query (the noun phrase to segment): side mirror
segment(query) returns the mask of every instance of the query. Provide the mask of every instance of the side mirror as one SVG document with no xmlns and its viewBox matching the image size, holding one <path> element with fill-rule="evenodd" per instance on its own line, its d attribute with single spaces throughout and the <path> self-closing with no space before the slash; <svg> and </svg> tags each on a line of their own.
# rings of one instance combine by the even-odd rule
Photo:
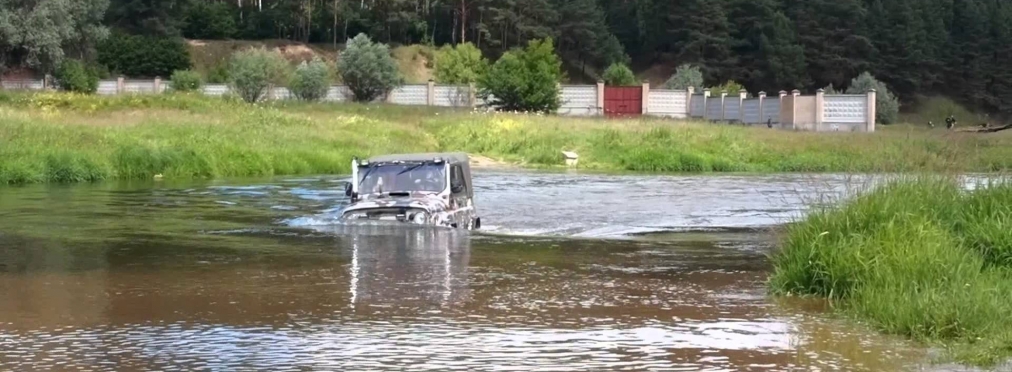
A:
<svg viewBox="0 0 1012 372">
<path fill-rule="evenodd" d="M 464 185 L 462 184 L 454 184 L 456 185 L 451 185 L 451 193 L 456 194 L 462 193 L 464 190 Z"/>
<path fill-rule="evenodd" d="M 352 185 L 351 183 L 347 183 L 345 189 L 345 194 L 346 196 L 351 197 L 352 195 Z"/>
</svg>

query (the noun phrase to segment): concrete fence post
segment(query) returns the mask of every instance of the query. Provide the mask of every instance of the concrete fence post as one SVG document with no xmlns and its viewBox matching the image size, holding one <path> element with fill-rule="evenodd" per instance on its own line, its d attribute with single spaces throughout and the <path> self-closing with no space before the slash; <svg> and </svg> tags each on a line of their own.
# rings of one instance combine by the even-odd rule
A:
<svg viewBox="0 0 1012 372">
<path fill-rule="evenodd" d="M 779 94 L 780 108 L 778 123 L 779 124 L 786 124 L 786 120 L 785 122 L 786 117 L 784 114 L 785 107 L 784 104 L 785 99 L 788 93 L 783 90 L 778 93 Z"/>
<path fill-rule="evenodd" d="M 161 84 L 162 86 L 161 78 L 156 76 L 154 79 L 153 84 L 153 91 L 156 95 L 157 94 L 161 92 Z"/>
<path fill-rule="evenodd" d="M 603 80 L 599 80 L 596 85 L 596 115 L 603 115 L 605 108 L 605 84 Z"/>
<path fill-rule="evenodd" d="M 758 119 L 759 123 L 762 123 L 765 117 L 764 112 L 764 103 L 766 96 L 766 92 L 762 91 L 761 90 L 758 94 L 759 107 L 758 110 Z"/>
<path fill-rule="evenodd" d="M 871 89 L 867 91 L 866 116 L 866 122 L 867 120 L 866 129 L 869 132 L 875 132 L 876 126 L 877 104 L 876 106 L 877 93 L 875 89 Z"/>
<path fill-rule="evenodd" d="M 708 106 L 710 103 L 708 102 L 711 94 L 711 92 L 709 88 L 704 88 L 703 93 L 703 107 L 702 118 L 705 120 L 703 121 L 711 119 L 708 116 Z"/>
<path fill-rule="evenodd" d="M 688 87 L 687 89 L 686 94 L 686 118 L 689 119 L 692 117 L 691 109 L 692 107 L 692 99 L 694 92 L 694 87 Z"/>
<path fill-rule="evenodd" d="M 649 81 L 643 81 L 642 87 L 641 114 L 645 115 L 648 114 L 649 108 L 650 85 Z"/>
<path fill-rule="evenodd" d="M 721 95 L 720 107 L 721 107 L 720 121 L 724 122 L 725 120 L 726 122 L 726 98 L 728 94 L 727 92 L 722 92 Z"/>
<path fill-rule="evenodd" d="M 791 126 L 792 130 L 797 130 L 797 100 L 800 95 L 800 90 L 796 89 L 791 92 L 792 99 L 791 97 Z"/>
<path fill-rule="evenodd" d="M 822 130 L 822 126 L 824 121 L 824 108 L 825 90 L 820 88 L 816 91 L 815 104 L 815 117 L 816 131 Z"/>
<path fill-rule="evenodd" d="M 746 99 L 748 94 L 745 89 L 740 89 L 739 94 L 739 122 L 744 123 L 745 121 L 745 116 L 744 103 Z"/>
<path fill-rule="evenodd" d="M 122 95 L 125 91 L 125 84 L 124 77 L 120 76 L 118 77 L 117 78 L 117 82 L 116 91 L 117 95 Z"/>
<path fill-rule="evenodd" d="M 432 106 L 435 105 L 435 85 L 434 80 L 430 79 L 429 79 L 427 83 L 427 96 L 426 101 L 428 106 Z"/>
<path fill-rule="evenodd" d="M 474 82 L 470 82 L 468 86 L 469 92 L 468 102 L 468 106 L 472 108 L 476 107 L 477 95 L 476 85 Z"/>
</svg>

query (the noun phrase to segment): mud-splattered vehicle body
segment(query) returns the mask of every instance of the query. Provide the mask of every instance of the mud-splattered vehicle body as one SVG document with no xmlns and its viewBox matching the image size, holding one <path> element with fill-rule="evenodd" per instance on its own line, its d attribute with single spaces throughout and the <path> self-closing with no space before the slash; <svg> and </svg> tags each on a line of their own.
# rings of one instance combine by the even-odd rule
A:
<svg viewBox="0 0 1012 372">
<path fill-rule="evenodd" d="M 463 153 L 429 153 L 417 154 L 388 155 L 371 158 L 365 161 L 353 160 L 351 181 L 345 192 L 351 199 L 351 204 L 342 211 L 341 219 L 348 222 L 361 221 L 395 221 L 420 225 L 440 226 L 471 229 L 480 228 L 481 222 L 473 203 L 473 189 L 468 156 Z"/>
</svg>

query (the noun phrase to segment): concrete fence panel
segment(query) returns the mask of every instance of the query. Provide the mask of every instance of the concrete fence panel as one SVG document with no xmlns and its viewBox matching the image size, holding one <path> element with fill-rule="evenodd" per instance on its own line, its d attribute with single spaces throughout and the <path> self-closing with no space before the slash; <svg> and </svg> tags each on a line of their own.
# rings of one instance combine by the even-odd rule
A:
<svg viewBox="0 0 1012 372">
<path fill-rule="evenodd" d="M 465 85 L 461 86 L 447 85 L 438 85 L 434 87 L 434 105 L 442 107 L 467 107 L 469 103 L 470 87 Z"/>
<path fill-rule="evenodd" d="M 323 100 L 329 102 L 340 102 L 351 101 L 351 93 L 346 86 L 340 85 L 335 86 L 331 86 Z"/>
<path fill-rule="evenodd" d="M 403 105 L 427 105 L 427 85 L 404 85 L 391 91 L 389 102 L 394 104 Z"/>
<path fill-rule="evenodd" d="M 34 79 L 11 79 L 9 80 L 4 80 L 0 81 L 0 85 L 3 89 L 14 90 L 39 90 L 43 89 L 44 85 L 44 81 L 41 79 L 36 80 Z"/>
<path fill-rule="evenodd" d="M 741 107 L 740 108 L 741 102 L 740 98 L 736 96 L 734 97 L 729 96 L 725 99 L 724 110 L 724 121 L 740 121 Z"/>
<path fill-rule="evenodd" d="M 683 90 L 659 90 L 650 90 L 648 96 L 648 106 L 647 115 L 675 118 L 685 118 L 686 114 L 687 96 L 688 92 Z"/>
<path fill-rule="evenodd" d="M 863 124 L 866 120 L 866 113 L 867 97 L 864 95 L 825 95 L 825 104 L 823 114 L 823 122 L 828 123 L 858 123 Z"/>
<path fill-rule="evenodd" d="M 151 94 L 155 92 L 155 85 L 153 80 L 125 80 L 123 87 L 125 93 L 136 94 Z"/>
<path fill-rule="evenodd" d="M 741 110 L 742 110 L 744 117 L 744 123 L 753 124 L 764 123 L 760 115 L 760 101 L 757 97 L 752 99 L 747 99 L 743 101 Z"/>
<path fill-rule="evenodd" d="M 98 83 L 96 94 L 103 95 L 117 95 L 117 81 L 113 80 L 103 80 Z"/>
<path fill-rule="evenodd" d="M 602 111 L 597 108 L 597 86 L 577 86 L 569 85 L 567 86 L 562 86 L 560 98 L 561 104 L 558 113 L 563 115 L 582 116 L 602 115 Z"/>
<path fill-rule="evenodd" d="M 227 94 L 229 91 L 229 87 L 224 84 L 208 84 L 203 87 L 203 94 L 211 96 L 221 96 Z"/>
<path fill-rule="evenodd" d="M 723 111 L 722 101 L 720 97 L 709 97 L 706 101 L 706 114 L 705 119 L 713 121 L 717 121 L 721 120 L 722 116 L 722 109 Z"/>
<path fill-rule="evenodd" d="M 767 97 L 762 103 L 762 116 L 758 122 L 762 124 L 769 122 L 776 124 L 781 124 L 781 118 L 780 114 L 781 110 L 781 100 L 777 97 Z"/>
<path fill-rule="evenodd" d="M 704 117 L 706 112 L 705 103 L 705 98 L 704 94 L 694 94 L 691 99 L 690 116 L 693 117 Z"/>
<path fill-rule="evenodd" d="M 266 99 L 277 100 L 292 100 L 296 99 L 295 95 L 291 93 L 290 89 L 283 87 L 275 87 L 266 97 Z"/>
</svg>

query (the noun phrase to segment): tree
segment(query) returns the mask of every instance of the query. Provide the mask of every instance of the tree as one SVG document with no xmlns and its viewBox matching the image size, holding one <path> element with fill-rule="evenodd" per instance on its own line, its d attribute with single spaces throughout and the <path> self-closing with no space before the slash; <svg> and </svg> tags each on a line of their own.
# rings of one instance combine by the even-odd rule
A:
<svg viewBox="0 0 1012 372">
<path fill-rule="evenodd" d="M 107 24 L 117 29 L 133 34 L 138 34 L 154 36 L 181 36 L 180 30 L 184 27 L 184 17 L 187 4 L 192 0 L 113 0 L 106 15 Z M 86 2 L 92 0 L 82 0 Z"/>
<path fill-rule="evenodd" d="M 98 61 L 114 72 L 132 77 L 143 77 L 168 76 L 177 70 L 185 70 L 190 68 L 190 55 L 182 39 L 139 35 L 129 35 L 121 33 L 115 33 L 98 46 Z"/>
<path fill-rule="evenodd" d="M 309 101 L 317 101 L 326 96 L 330 86 L 330 78 L 327 64 L 322 60 L 317 57 L 310 62 L 302 62 L 296 69 L 292 79 L 289 85 L 290 92 L 300 100 Z"/>
<path fill-rule="evenodd" d="M 847 78 L 869 68 L 869 61 L 875 50 L 866 33 L 865 20 L 866 12 L 860 0 L 784 0 L 784 8 L 788 11 L 787 15 L 795 26 L 799 44 L 803 47 L 805 61 L 808 67 L 809 87 L 819 87 L 830 84 L 845 85 Z"/>
<path fill-rule="evenodd" d="M 71 0 L 40 0 L 32 1 L 10 0 L 0 0 L 0 61 L 0 72 L 10 68 L 27 68 L 47 72 L 51 72 L 61 65 L 65 56 L 69 53 L 79 58 L 88 58 L 95 44 L 108 36 L 108 30 L 100 24 L 101 16 L 109 5 L 108 0 L 75 1 Z"/>
<path fill-rule="evenodd" d="M 360 34 L 349 42 L 348 47 L 339 57 L 337 67 L 343 81 L 351 91 L 356 101 L 369 102 L 386 94 L 403 81 L 396 63 L 391 56 L 387 44 L 375 43 L 365 34 Z"/>
<path fill-rule="evenodd" d="M 674 41 L 674 50 L 678 51 L 676 59 L 684 63 L 694 63 L 700 66 L 705 81 L 717 82 L 731 78 L 733 74 L 732 69 L 736 61 L 731 49 L 732 43 L 730 32 L 730 25 L 722 5 L 724 1 L 718 0 L 688 0 L 679 4 L 675 10 L 669 16 L 669 25 L 668 33 Z"/>
<path fill-rule="evenodd" d="M 492 67 L 488 74 L 481 77 L 478 82 L 479 90 L 478 95 L 486 100 L 492 106 L 500 110 L 530 112 L 554 112 L 560 106 L 558 82 L 561 77 L 561 63 L 554 51 L 552 39 L 534 40 L 529 42 L 527 48 L 515 50 L 505 53 Z"/>
<path fill-rule="evenodd" d="M 595 0 L 556 0 L 556 5 L 559 10 L 558 39 L 558 49 L 563 52 L 572 53 L 575 57 L 575 61 L 579 63 L 581 70 L 585 72 L 587 61 L 595 68 L 602 68 L 614 63 L 627 63 L 628 59 L 621 44 L 615 36 L 608 30 L 603 13 Z"/>
<path fill-rule="evenodd" d="M 602 78 L 606 84 L 618 86 L 629 86 L 636 85 L 637 83 L 635 76 L 631 70 L 624 64 L 615 63 L 607 68 L 602 76 Z"/>
<path fill-rule="evenodd" d="M 186 14 L 184 31 L 183 33 L 187 38 L 198 39 L 226 39 L 234 37 L 238 32 L 238 30 L 233 12 L 233 8 L 230 4 L 221 2 L 207 2 L 199 1 L 190 6 Z"/>
<path fill-rule="evenodd" d="M 687 64 L 683 64 L 677 68 L 675 73 L 668 79 L 664 85 L 664 89 L 685 90 L 692 87 L 698 90 L 704 86 L 704 81 L 701 69 L 697 66 Z"/>
<path fill-rule="evenodd" d="M 876 90 L 876 122 L 884 124 L 891 124 L 897 122 L 900 105 L 898 100 L 891 92 L 885 84 L 879 81 L 868 72 L 864 72 L 856 78 L 852 79 L 847 90 L 847 94 L 864 94 L 872 89 Z"/>
<path fill-rule="evenodd" d="M 760 35 L 760 59 L 759 64 L 762 68 L 762 72 L 750 75 L 754 78 L 752 84 L 755 89 L 772 92 L 802 88 L 808 85 L 810 80 L 806 70 L 806 62 L 804 48 L 798 44 L 790 21 L 783 13 L 777 12 L 773 15 L 771 27 Z"/>
<path fill-rule="evenodd" d="M 480 50 L 470 43 L 464 43 L 453 47 L 449 46 L 445 46 L 438 51 L 435 57 L 435 68 L 434 75 L 437 82 L 445 84 L 468 84 L 477 82 L 479 77 L 487 72 L 489 68 L 488 62 L 482 55 Z"/>
<path fill-rule="evenodd" d="M 261 100 L 276 85 L 285 81 L 288 74 L 289 64 L 277 51 L 269 51 L 263 48 L 256 48 L 235 52 L 230 62 L 230 86 L 245 102 L 255 103 Z"/>
</svg>

